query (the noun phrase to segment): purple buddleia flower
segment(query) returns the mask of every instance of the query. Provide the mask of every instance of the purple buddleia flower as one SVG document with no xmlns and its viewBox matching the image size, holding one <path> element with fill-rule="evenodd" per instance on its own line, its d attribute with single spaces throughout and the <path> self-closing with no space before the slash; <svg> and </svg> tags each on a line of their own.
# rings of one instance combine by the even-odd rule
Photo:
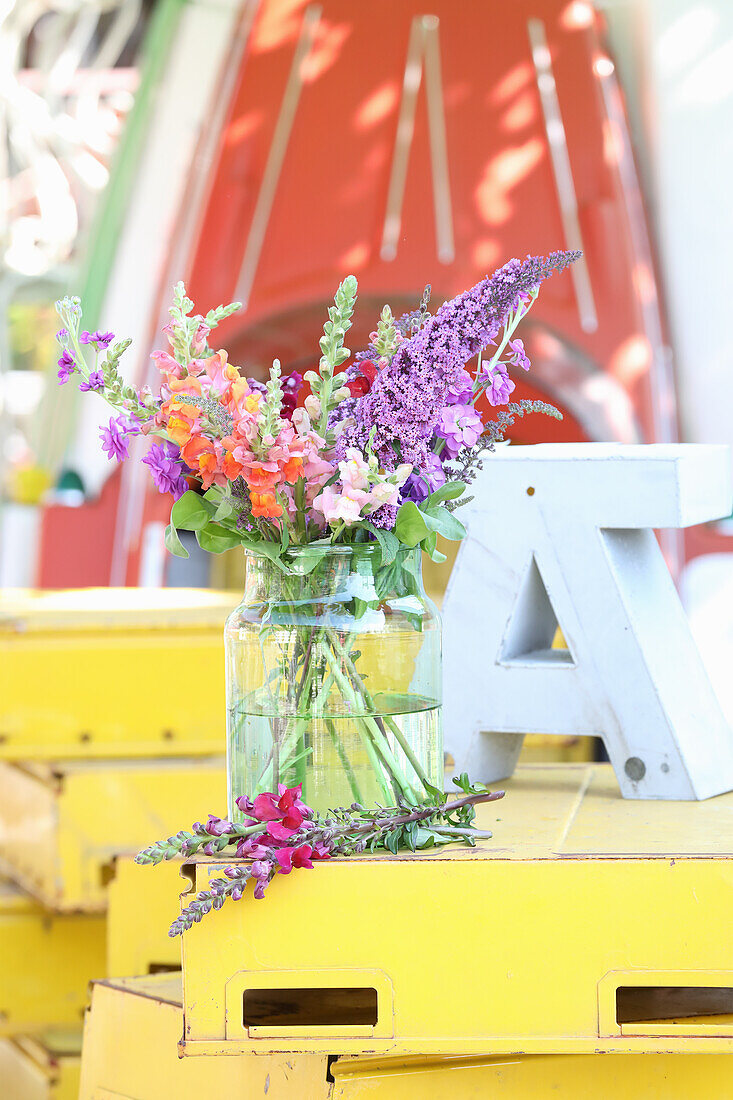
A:
<svg viewBox="0 0 733 1100">
<path fill-rule="evenodd" d="M 122 415 L 115 418 L 111 418 L 107 426 L 100 429 L 100 438 L 102 442 L 102 448 L 110 459 L 114 458 L 119 462 L 127 458 L 129 445 L 128 437 L 140 434 L 139 422 L 133 418 Z"/>
<path fill-rule="evenodd" d="M 466 362 L 493 342 L 510 315 L 541 282 L 555 271 L 560 271 L 579 257 L 580 252 L 556 252 L 547 257 L 528 257 L 523 261 L 514 259 L 470 290 L 445 303 L 415 334 L 402 342 L 387 366 L 379 371 L 370 390 L 355 402 L 337 444 L 338 451 L 344 453 L 350 446 L 365 450 L 373 430 L 373 448 L 381 466 L 391 471 L 401 462 L 408 462 L 419 470 L 426 462 L 438 420 L 448 403 L 448 390 L 459 385 Z M 378 523 L 379 513 L 375 512 L 370 519 Z"/>
<path fill-rule="evenodd" d="M 142 460 L 149 468 L 154 483 L 159 492 L 172 494 L 177 501 L 188 489 L 188 485 L 184 472 L 185 467 L 180 457 L 180 449 L 171 442 L 153 443 L 147 454 Z"/>
<path fill-rule="evenodd" d="M 454 405 L 443 408 L 436 429 L 436 436 L 445 439 L 444 451 L 449 458 L 454 458 L 463 447 L 471 447 L 477 442 L 483 431 L 483 424 L 479 415 L 471 405 Z"/>
<path fill-rule="evenodd" d="M 520 338 L 514 340 L 510 340 L 508 345 L 512 352 L 510 358 L 510 362 L 526 371 L 530 370 L 531 363 L 525 351 L 523 342 Z"/>
<path fill-rule="evenodd" d="M 98 330 L 91 333 L 85 330 L 80 333 L 79 340 L 81 344 L 92 344 L 98 348 L 107 349 L 114 338 L 114 333 L 110 332 L 102 332 Z"/>
<path fill-rule="evenodd" d="M 419 504 L 439 488 L 446 483 L 446 476 L 440 458 L 437 454 L 430 452 L 424 465 L 418 470 L 413 470 L 401 490 L 402 500 L 411 500 Z"/>
<path fill-rule="evenodd" d="M 56 334 L 56 340 L 61 343 L 64 343 L 68 338 L 69 334 L 67 328 L 61 328 Z"/>
<path fill-rule="evenodd" d="M 98 392 L 104 390 L 104 378 L 102 370 L 91 372 L 88 380 L 83 379 L 79 384 L 80 391 L 84 392 L 93 390 Z"/>
<path fill-rule="evenodd" d="M 466 404 L 470 403 L 473 395 L 473 380 L 469 372 L 463 369 L 451 383 L 447 388 L 446 395 L 448 404 Z"/>
<path fill-rule="evenodd" d="M 58 379 L 60 385 L 65 384 L 76 369 L 76 364 L 72 354 L 66 348 L 58 360 Z"/>
</svg>

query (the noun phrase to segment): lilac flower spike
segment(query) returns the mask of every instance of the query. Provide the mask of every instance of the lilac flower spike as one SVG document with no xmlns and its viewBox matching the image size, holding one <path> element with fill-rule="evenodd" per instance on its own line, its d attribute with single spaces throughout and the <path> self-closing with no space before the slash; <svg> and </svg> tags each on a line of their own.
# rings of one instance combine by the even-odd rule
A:
<svg viewBox="0 0 733 1100">
<path fill-rule="evenodd" d="M 493 341 L 508 317 L 542 281 L 578 258 L 579 252 L 556 252 L 547 257 L 528 257 L 523 261 L 514 259 L 470 290 L 445 303 L 416 334 L 399 345 L 390 363 L 379 372 L 369 392 L 355 402 L 350 414 L 353 418 L 339 437 L 339 450 L 354 447 L 365 448 L 374 429 L 373 447 L 381 466 L 393 470 L 399 462 L 408 462 L 420 470 L 426 462 L 432 436 L 448 400 L 448 391 L 459 384 L 466 362 Z"/>
<path fill-rule="evenodd" d="M 169 442 L 163 443 L 154 443 L 142 461 L 148 466 L 154 483 L 159 492 L 172 494 L 177 501 L 188 489 L 188 484 L 184 475 L 185 467 L 180 457 L 180 451 L 177 446 Z"/>
<path fill-rule="evenodd" d="M 110 459 L 115 458 L 119 463 L 128 457 L 129 442 L 127 437 L 140 434 L 139 423 L 133 417 L 120 416 L 116 418 L 111 418 L 107 426 L 100 429 L 100 437 L 103 449 Z"/>
</svg>

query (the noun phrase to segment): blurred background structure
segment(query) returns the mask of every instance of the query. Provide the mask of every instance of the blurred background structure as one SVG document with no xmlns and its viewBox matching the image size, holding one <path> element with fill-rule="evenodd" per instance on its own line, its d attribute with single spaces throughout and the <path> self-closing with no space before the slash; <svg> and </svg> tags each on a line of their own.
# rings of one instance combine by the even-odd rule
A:
<svg viewBox="0 0 733 1100">
<path fill-rule="evenodd" d="M 235 594 L 242 576 L 242 554 L 171 559 L 162 544 L 170 502 L 153 491 L 140 462 L 108 463 L 97 439 L 107 406 L 57 383 L 54 300 L 67 293 L 83 298 L 84 326 L 134 338 L 122 369 L 135 383 L 155 382 L 150 352 L 160 346 L 173 283 L 183 278 L 199 312 L 237 298 L 244 306 L 216 333 L 233 362 L 261 378 L 276 355 L 286 371 L 314 366 L 328 301 L 346 272 L 358 276 L 360 300 L 349 345 L 362 348 L 385 300 L 397 313 L 415 306 L 430 281 L 433 306 L 475 283 L 511 257 L 581 247 L 584 261 L 547 283 L 522 332 L 534 370 L 516 382 L 520 396 L 552 400 L 565 418 L 520 420 L 513 441 L 732 442 L 733 338 L 728 320 L 729 244 L 733 239 L 733 2 L 727 0 L 132 0 L 0 0 L 0 652 L 0 934 L 7 962 L 0 974 L 0 1080 L 33 1066 L 55 1100 L 74 1095 L 88 978 L 175 970 L 180 959 L 164 935 L 176 874 L 140 907 L 135 866 L 122 855 L 224 803 L 222 622 Z M 721 703 L 733 716 L 733 529 L 728 522 L 659 535 Z M 590 759 L 593 749 L 570 737 L 566 745 L 527 741 L 530 759 Z M 177 681 L 182 659 L 199 669 L 196 698 L 182 696 L 178 711 L 158 685 Z M 439 600 L 451 566 L 428 566 L 427 583 Z"/>
<path fill-rule="evenodd" d="M 105 408 L 55 384 L 54 299 L 63 292 L 81 293 L 87 323 L 135 338 L 125 369 L 139 382 L 146 378 L 173 281 L 183 276 L 200 310 L 236 297 L 244 306 L 220 334 L 235 361 L 257 374 L 278 354 L 286 369 L 306 367 L 314 356 L 326 301 L 347 269 L 359 277 L 361 304 L 355 348 L 386 298 L 398 309 L 416 302 L 426 280 L 432 282 L 434 303 L 470 285 L 512 255 L 581 246 L 585 260 L 546 290 L 524 332 L 536 369 L 521 389 L 559 404 L 566 420 L 523 423 L 517 440 L 730 441 L 726 402 L 732 348 L 725 320 L 733 84 L 733 9 L 723 0 L 519 0 L 510 6 L 492 2 L 299 0 L 16 1 L 7 5 L 0 27 L 2 66 L 0 137 L 5 214 L 0 279 L 3 493 L 2 584 L 43 586 L 202 583 L 205 566 L 194 558 L 186 573 L 166 558 L 161 538 L 166 502 L 152 499 L 139 463 L 113 468 L 98 448 L 97 429 Z M 684 542 L 668 537 L 665 549 L 674 572 L 704 552 L 727 549 L 726 532 L 694 530 Z"/>
</svg>

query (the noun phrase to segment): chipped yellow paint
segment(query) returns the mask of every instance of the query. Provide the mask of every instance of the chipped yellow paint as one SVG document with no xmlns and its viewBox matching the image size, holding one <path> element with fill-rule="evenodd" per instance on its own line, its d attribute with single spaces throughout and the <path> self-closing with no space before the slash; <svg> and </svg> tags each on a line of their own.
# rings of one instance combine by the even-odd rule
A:
<svg viewBox="0 0 733 1100">
<path fill-rule="evenodd" d="M 223 624 L 238 600 L 237 594 L 193 589 L 124 589 L 71 590 L 59 592 L 5 590 L 0 593 L 0 759 L 21 760 L 199 755 L 222 752 L 225 724 Z M 187 690 L 187 670 L 196 669 L 196 690 Z M 161 691 L 161 685 L 176 685 L 177 691 Z"/>
<path fill-rule="evenodd" d="M 264 904 L 248 896 L 203 920 L 184 936 L 185 1054 L 260 1052 L 456 1055 L 657 1051 L 711 1053 L 733 1050 L 733 1013 L 706 1026 L 700 1019 L 667 1022 L 665 1036 L 654 1023 L 620 1027 L 609 1019 L 608 997 L 615 998 L 615 985 L 643 984 L 645 975 L 654 975 L 654 984 L 733 985 L 733 941 L 720 924 L 733 909 L 733 793 L 700 803 L 632 802 L 621 798 L 610 766 L 553 765 L 521 767 L 507 785 L 507 799 L 479 808 L 479 825 L 493 830 L 494 838 L 472 849 L 456 847 L 417 855 L 384 853 L 318 864 L 314 870 L 275 880 Z M 226 991 L 231 982 L 241 993 L 265 971 L 272 988 L 292 988 L 294 973 L 378 969 L 390 984 L 378 990 L 378 1026 L 367 1036 L 335 1026 L 311 1034 L 255 1034 L 226 1023 L 238 1010 Z M 442 988 L 450 999 L 436 993 L 435 944 L 452 959 Z M 226 864 L 212 860 L 194 862 L 199 890 Z"/>
</svg>

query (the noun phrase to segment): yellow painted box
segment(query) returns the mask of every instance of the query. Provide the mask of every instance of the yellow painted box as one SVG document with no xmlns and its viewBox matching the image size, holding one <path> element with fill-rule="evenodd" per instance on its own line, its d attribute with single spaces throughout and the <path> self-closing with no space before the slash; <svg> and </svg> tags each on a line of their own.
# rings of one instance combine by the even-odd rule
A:
<svg viewBox="0 0 733 1100">
<path fill-rule="evenodd" d="M 81 1037 L 81 1029 L 69 1031 L 50 1031 L 36 1035 L 17 1036 L 12 1039 L 0 1039 L 0 1095 L 3 1100 L 76 1100 L 79 1094 Z"/>
<path fill-rule="evenodd" d="M 247 1056 L 210 1060 L 182 1059 L 178 1057 L 177 1045 L 182 1025 L 181 974 L 112 980 L 94 983 L 91 994 L 91 1006 L 85 1023 L 79 1100 L 104 1100 L 121 1097 L 137 1100 L 189 1100 L 261 1097 L 271 1100 L 326 1100 L 330 1087 L 327 1079 L 328 1059 L 324 1056 Z"/>
<path fill-rule="evenodd" d="M 230 901 L 184 935 L 184 1054 L 303 1052 L 339 1054 L 451 1055 L 668 1051 L 710 1053 L 733 1050 L 733 794 L 698 803 L 631 802 L 621 799 L 610 765 L 537 765 L 518 769 L 502 801 L 480 807 L 478 822 L 495 836 L 473 849 L 455 847 L 422 854 L 383 854 L 319 863 L 314 869 L 276 878 L 263 901 Z M 194 863 L 198 889 L 203 889 L 227 864 L 211 860 Z"/>
<path fill-rule="evenodd" d="M 122 589 L 71 590 L 56 592 L 6 590 L 0 593 L 0 760 L 34 760 L 203 754 L 222 751 L 225 737 L 225 707 L 223 630 L 226 617 L 238 601 L 234 593 L 189 589 Z"/>
<path fill-rule="evenodd" d="M 450 1096 L 465 1100 L 584 1100 L 617 1097 L 627 1100 L 728 1100 L 733 1094 L 733 1065 L 725 1054 L 691 1055 L 681 1054 L 618 1054 L 609 1056 L 585 1054 L 581 1055 L 510 1055 L 478 1058 L 418 1057 L 342 1058 L 330 1064 L 334 1079 L 331 1100 L 444 1100 Z"/>
<path fill-rule="evenodd" d="M 107 891 L 107 963 L 105 976 L 142 976 L 181 968 L 181 939 L 168 937 L 168 928 L 177 915 L 178 901 L 181 888 L 181 861 L 165 862 L 156 866 L 140 866 L 135 864 L 131 856 L 115 859 Z"/>
<path fill-rule="evenodd" d="M 134 852 L 154 841 L 173 834 L 209 812 L 222 812 L 226 804 L 226 782 L 223 757 L 195 757 L 186 759 L 103 761 L 12 764 L 0 762 L 0 870 L 51 910 L 101 912 L 106 908 L 105 887 L 115 855 Z"/>
<path fill-rule="evenodd" d="M 78 914 L 59 915 L 48 912 L 12 884 L 0 881 L 0 1035 L 35 1033 L 50 1027 L 81 1027 L 89 980 L 106 975 L 105 919 L 100 915 Z"/>
</svg>

